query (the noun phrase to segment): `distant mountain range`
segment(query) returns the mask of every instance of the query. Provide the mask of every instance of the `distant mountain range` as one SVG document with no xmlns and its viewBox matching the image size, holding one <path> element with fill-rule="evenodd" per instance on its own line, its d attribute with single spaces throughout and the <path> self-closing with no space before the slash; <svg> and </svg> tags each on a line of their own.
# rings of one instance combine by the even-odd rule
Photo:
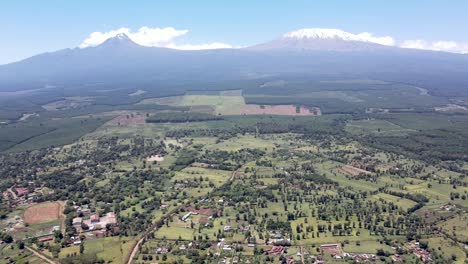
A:
<svg viewBox="0 0 468 264">
<path fill-rule="evenodd" d="M 367 51 L 384 50 L 393 49 L 391 47 L 375 43 L 364 37 L 346 32 L 341 30 L 333 29 L 303 29 L 284 34 L 282 37 L 269 42 L 253 46 L 248 48 L 250 50 L 287 50 L 291 51 L 295 50 L 310 51 Z"/>
<path fill-rule="evenodd" d="M 120 34 L 95 47 L 67 49 L 42 54 L 17 62 L 0 66 L 0 91 L 12 91 L 41 89 L 45 87 L 59 87 L 63 89 L 85 89 L 94 85 L 134 87 L 143 84 L 179 82 L 214 82 L 230 80 L 242 80 L 289 75 L 306 76 L 310 78 L 370 78 L 409 83 L 426 87 L 435 93 L 450 96 L 465 95 L 468 91 L 468 55 L 429 51 L 406 49 L 378 44 L 361 37 L 337 30 L 303 30 L 286 34 L 275 40 L 245 48 L 189 51 L 140 46 L 124 34 Z"/>
</svg>

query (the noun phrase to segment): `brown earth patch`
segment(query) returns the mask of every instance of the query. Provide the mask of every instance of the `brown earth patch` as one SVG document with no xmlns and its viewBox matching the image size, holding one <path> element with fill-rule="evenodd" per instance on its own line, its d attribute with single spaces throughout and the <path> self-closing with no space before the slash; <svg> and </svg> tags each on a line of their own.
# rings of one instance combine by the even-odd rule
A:
<svg viewBox="0 0 468 264">
<path fill-rule="evenodd" d="M 345 165 L 340 168 L 340 170 L 347 174 L 349 174 L 355 176 L 362 174 L 371 174 L 371 172 L 358 168 L 349 165 Z"/>
<path fill-rule="evenodd" d="M 195 208 L 190 206 L 190 207 L 187 208 L 187 210 L 201 215 L 210 216 L 214 214 L 213 210 L 209 208 L 205 208 L 195 209 Z"/>
<path fill-rule="evenodd" d="M 133 125 L 144 124 L 146 119 L 146 116 L 142 114 L 138 113 L 127 113 L 118 116 L 107 122 L 105 125 L 110 126 L 128 126 Z"/>
<path fill-rule="evenodd" d="M 302 116 L 314 116 L 321 115 L 321 112 L 319 108 L 310 108 L 303 106 L 298 107 L 294 105 L 262 105 L 248 104 L 243 106 L 241 110 L 241 114 L 246 115 L 255 115 L 264 114 L 279 115 Z"/>
<path fill-rule="evenodd" d="M 191 112 L 197 112 L 201 113 L 214 114 L 215 112 L 215 108 L 213 106 L 205 105 L 194 105 L 196 106 L 191 106 L 190 109 Z"/>
<path fill-rule="evenodd" d="M 62 205 L 58 202 L 46 202 L 44 203 L 40 203 L 27 208 L 24 214 L 24 219 L 26 223 L 31 224 L 43 223 L 52 221 L 57 220 L 61 218 L 61 211 Z"/>
</svg>

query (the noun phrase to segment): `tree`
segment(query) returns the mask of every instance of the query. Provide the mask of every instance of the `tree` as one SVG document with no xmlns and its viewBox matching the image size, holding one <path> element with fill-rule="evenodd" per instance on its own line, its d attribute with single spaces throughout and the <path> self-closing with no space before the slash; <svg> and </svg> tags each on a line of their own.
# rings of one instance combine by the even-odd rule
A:
<svg viewBox="0 0 468 264">
<path fill-rule="evenodd" d="M 23 241 L 19 241 L 18 243 L 18 247 L 20 250 L 24 249 L 25 245 Z"/>
</svg>

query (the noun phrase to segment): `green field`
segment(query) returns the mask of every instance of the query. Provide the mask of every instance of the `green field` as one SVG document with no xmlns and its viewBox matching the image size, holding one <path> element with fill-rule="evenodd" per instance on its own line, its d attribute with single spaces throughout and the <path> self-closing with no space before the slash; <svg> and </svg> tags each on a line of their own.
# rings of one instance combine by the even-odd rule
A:
<svg viewBox="0 0 468 264">
<path fill-rule="evenodd" d="M 387 136 L 404 136 L 411 132 L 415 132 L 415 130 L 407 129 L 399 126 L 390 122 L 383 120 L 373 119 L 371 120 L 360 120 L 352 121 L 348 122 L 345 129 L 348 132 L 355 135 L 371 135 L 380 136 L 378 135 Z"/>
<path fill-rule="evenodd" d="M 191 111 L 202 112 L 209 112 L 209 108 L 213 110 L 212 114 L 229 115 L 237 115 L 241 114 L 241 110 L 245 103 L 243 97 L 240 95 L 235 95 L 239 93 L 228 91 L 230 92 L 222 92 L 218 95 L 188 95 L 171 97 L 147 99 L 143 100 L 140 104 L 155 104 L 175 106 L 185 106 L 190 107 Z"/>
</svg>

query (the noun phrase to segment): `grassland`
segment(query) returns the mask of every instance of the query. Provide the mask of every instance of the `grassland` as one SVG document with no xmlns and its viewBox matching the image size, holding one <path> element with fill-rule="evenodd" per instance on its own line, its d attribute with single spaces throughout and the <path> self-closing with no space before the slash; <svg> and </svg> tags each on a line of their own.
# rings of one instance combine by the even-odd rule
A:
<svg viewBox="0 0 468 264">
<path fill-rule="evenodd" d="M 207 112 L 211 109 L 213 110 L 212 114 L 219 115 L 240 115 L 242 108 L 245 104 L 243 97 L 239 95 L 235 95 L 231 91 L 230 93 L 222 92 L 218 95 L 190 95 L 161 98 L 146 99 L 139 103 L 142 104 L 155 104 L 175 106 L 188 106 L 192 111 Z"/>
<path fill-rule="evenodd" d="M 82 136 L 93 131 L 110 119 L 104 117 L 102 118 L 77 118 L 69 119 L 47 120 L 39 120 L 24 124 L 9 125 L 9 126 L 0 128 L 0 151 L 18 152 L 22 151 L 38 149 L 53 145 L 63 145 L 71 143 L 77 140 Z"/>
<path fill-rule="evenodd" d="M 103 260 L 107 262 L 116 263 L 124 263 L 125 256 L 129 254 L 130 250 L 133 245 L 132 237 L 123 238 L 119 237 L 106 237 L 106 238 L 87 240 L 84 243 L 84 254 L 95 254 L 98 258 Z M 79 255 L 79 246 L 72 246 L 63 249 L 60 253 L 59 258 L 64 258 L 68 255 L 76 254 Z"/>
<path fill-rule="evenodd" d="M 372 119 L 366 120 L 357 120 L 349 121 L 346 126 L 346 131 L 352 134 L 357 135 L 374 135 L 379 136 L 377 135 L 392 136 L 404 136 L 409 134 L 407 133 L 415 132 L 415 130 L 407 129 L 392 123 L 384 120 Z"/>
</svg>

